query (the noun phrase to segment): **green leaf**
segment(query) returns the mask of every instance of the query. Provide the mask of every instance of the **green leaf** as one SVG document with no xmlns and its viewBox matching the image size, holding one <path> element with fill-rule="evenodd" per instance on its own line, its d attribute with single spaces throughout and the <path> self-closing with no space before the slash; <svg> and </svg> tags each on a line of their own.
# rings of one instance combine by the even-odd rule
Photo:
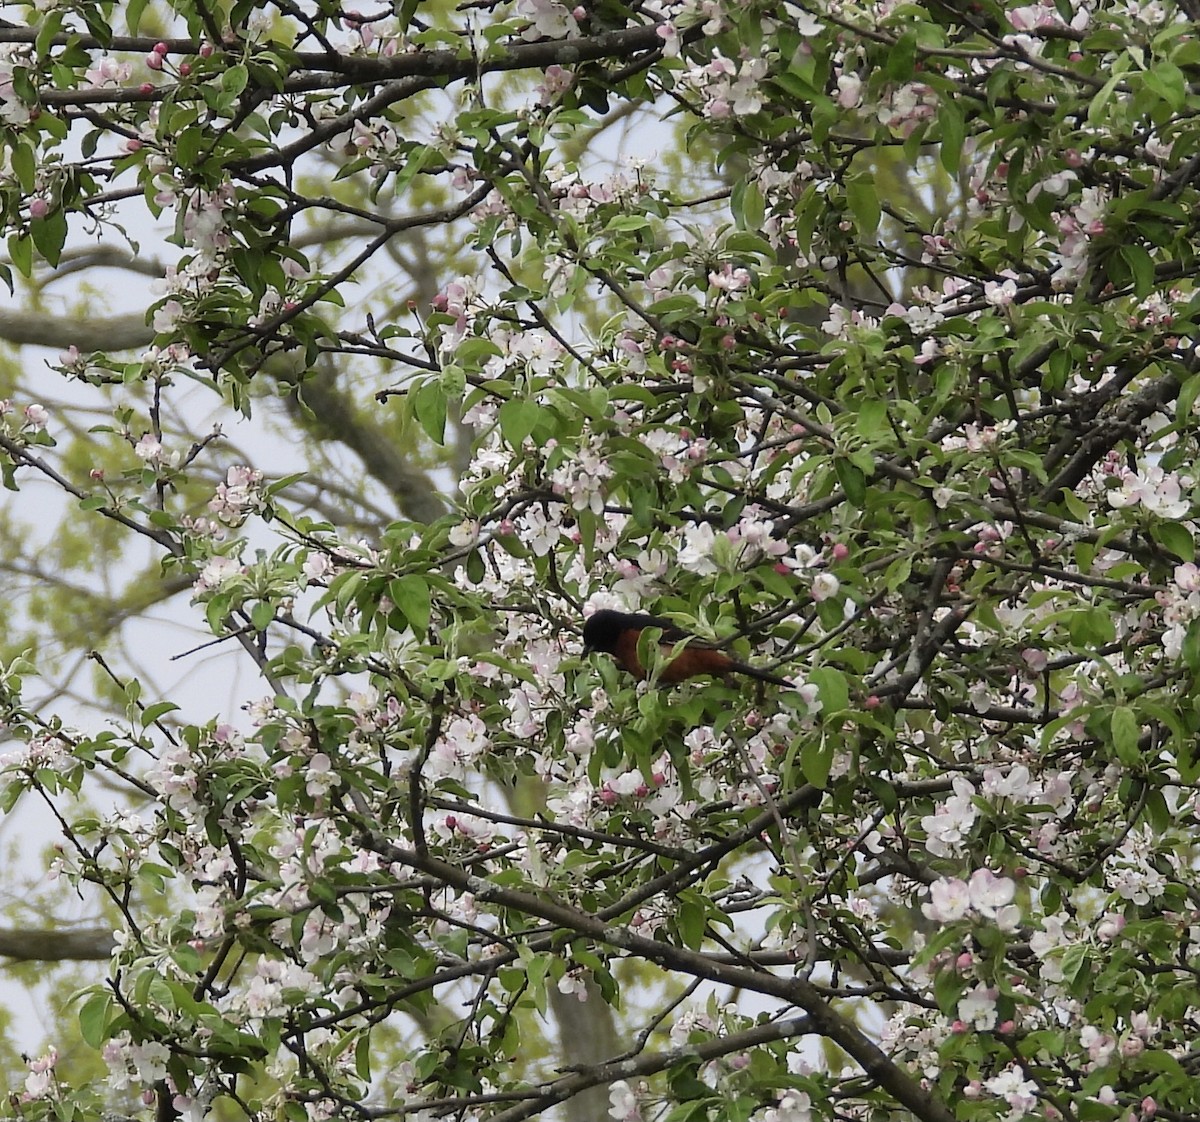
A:
<svg viewBox="0 0 1200 1122">
<path fill-rule="evenodd" d="M 389 595 L 398 608 L 404 615 L 415 635 L 421 638 L 427 630 L 431 616 L 431 595 L 429 585 L 421 576 L 414 574 L 407 574 L 390 582 L 388 587 Z"/>
<path fill-rule="evenodd" d="M 834 745 L 828 738 L 822 737 L 818 740 L 807 742 L 802 746 L 800 756 L 800 767 L 805 780 L 814 787 L 823 789 L 827 782 L 835 754 Z"/>
<path fill-rule="evenodd" d="M 80 1010 L 79 1019 L 81 1035 L 85 1042 L 94 1049 L 101 1049 L 108 1037 L 107 1031 L 110 1019 L 110 1014 L 113 1004 L 113 998 L 106 992 L 92 993 Z"/>
<path fill-rule="evenodd" d="M 864 175 L 849 176 L 846 186 L 847 203 L 855 218 L 860 234 L 866 236 L 874 234 L 878 227 L 882 211 L 875 178 Z"/>
<path fill-rule="evenodd" d="M 890 434 L 891 430 L 887 420 L 887 403 L 877 398 L 871 398 L 861 403 L 856 420 L 856 427 L 860 435 L 869 440 Z"/>
<path fill-rule="evenodd" d="M 501 431 L 505 439 L 514 450 L 519 450 L 527 437 L 531 435 L 539 420 L 541 409 L 535 401 L 524 399 L 511 399 L 503 404 L 499 410 L 498 419 Z"/>
<path fill-rule="evenodd" d="M 862 508 L 865 504 L 867 490 L 866 485 L 866 479 L 862 471 L 847 459 L 839 458 L 834 459 L 834 469 L 839 481 L 848 501 L 855 507 Z"/>
<path fill-rule="evenodd" d="M 32 275 L 33 243 L 28 234 L 18 234 L 14 233 L 8 237 L 8 248 L 11 262 L 26 279 Z"/>
<path fill-rule="evenodd" d="M 249 76 L 246 66 L 240 63 L 232 66 L 223 73 L 220 80 L 223 92 L 231 98 L 235 98 L 241 94 L 248 84 Z"/>
<path fill-rule="evenodd" d="M 822 704 L 822 714 L 835 714 L 845 712 L 849 707 L 849 688 L 845 674 L 840 670 L 831 666 L 820 666 L 807 675 L 808 682 L 817 686 Z"/>
<path fill-rule="evenodd" d="M 619 215 L 610 220 L 606 225 L 605 229 L 609 232 L 632 232 L 648 228 L 651 222 L 643 215 L 634 214 L 630 215 Z"/>
<path fill-rule="evenodd" d="M 1183 109 L 1187 99 L 1187 81 L 1182 69 L 1168 61 L 1159 61 L 1143 74 L 1144 85 L 1167 103 L 1173 112 L 1178 112 Z"/>
<path fill-rule="evenodd" d="M 165 714 L 179 709 L 178 705 L 169 701 L 162 701 L 145 708 L 140 715 L 141 726 L 145 728 L 152 724 Z"/>
<path fill-rule="evenodd" d="M 29 194 L 34 191 L 36 183 L 36 157 L 33 149 L 30 145 L 18 142 L 12 147 L 9 158 L 13 170 L 17 177 L 19 185 L 24 193 Z"/>
<path fill-rule="evenodd" d="M 1182 649 L 1182 657 L 1187 668 L 1194 672 L 1200 670 L 1200 621 L 1193 620 L 1189 625 L 1186 632 Z"/>
<path fill-rule="evenodd" d="M 961 169 L 962 151 L 966 129 L 964 116 L 957 100 L 951 97 L 944 97 L 939 100 L 938 120 L 941 131 L 941 144 L 939 155 L 942 166 L 950 175 L 957 177 Z"/>
<path fill-rule="evenodd" d="M 141 17 L 150 0 L 127 0 L 125 7 L 126 26 L 130 35 L 137 35 Z"/>
<path fill-rule="evenodd" d="M 211 134 L 206 135 L 205 129 L 197 125 L 183 130 L 175 137 L 175 158 L 179 165 L 186 167 L 195 167 L 199 162 L 200 155 L 210 143 Z"/>
<path fill-rule="evenodd" d="M 1101 89 L 1093 98 L 1089 106 L 1087 116 L 1088 123 L 1092 125 L 1103 125 L 1107 107 L 1117 86 L 1123 82 L 1125 68 L 1123 67 L 1116 73 L 1112 74 Z"/>
<path fill-rule="evenodd" d="M 1142 246 L 1131 243 L 1119 247 L 1119 255 L 1129 268 L 1136 295 L 1140 298 L 1144 298 L 1153 290 L 1155 283 L 1155 268 L 1153 260 L 1149 254 Z"/>
<path fill-rule="evenodd" d="M 1087 946 L 1081 943 L 1066 947 L 1061 960 L 1061 969 L 1065 979 L 1073 985 L 1089 964 L 1089 955 Z"/>
<path fill-rule="evenodd" d="M 1191 534 L 1182 523 L 1175 522 L 1158 522 L 1151 527 L 1152 537 L 1167 550 L 1182 561 L 1191 561 L 1197 554 L 1196 546 Z"/>
<path fill-rule="evenodd" d="M 48 57 L 54 38 L 61 32 L 63 20 L 63 10 L 51 10 L 41 12 L 40 25 L 35 43 L 36 54 L 39 60 L 44 60 Z"/>
<path fill-rule="evenodd" d="M 431 441 L 440 446 L 444 444 L 447 404 L 444 390 L 439 381 L 427 381 L 414 391 L 412 398 L 414 412 L 419 423 Z"/>
<path fill-rule="evenodd" d="M 728 236 L 723 243 L 725 250 L 732 253 L 751 254 L 766 258 L 772 258 L 775 252 L 767 239 L 756 233 L 748 231 L 736 231 Z"/>
<path fill-rule="evenodd" d="M 690 896 L 683 899 L 677 910 L 677 921 L 681 939 L 685 946 L 693 950 L 698 950 L 702 944 L 707 926 L 706 911 L 702 904 Z"/>
<path fill-rule="evenodd" d="M 739 228 L 748 231 L 761 231 L 765 218 L 765 201 L 761 192 L 753 181 L 740 181 L 734 188 L 731 202 L 732 212 Z"/>
<path fill-rule="evenodd" d="M 1118 759 L 1127 766 L 1135 765 L 1140 759 L 1139 745 L 1140 733 L 1140 725 L 1133 711 L 1128 706 L 1120 706 L 1113 710 L 1111 723 L 1113 743 Z"/>
<path fill-rule="evenodd" d="M 954 1016 L 967 983 L 961 974 L 951 969 L 941 969 L 937 974 L 934 980 L 934 994 L 940 1010 L 947 1016 Z"/>
<path fill-rule="evenodd" d="M 261 632 L 266 630 L 274 620 L 276 612 L 276 606 L 268 601 L 258 601 L 250 610 L 250 620 L 255 629 Z"/>
<path fill-rule="evenodd" d="M 57 266 L 66 240 L 68 228 L 66 215 L 62 207 L 56 207 L 43 218 L 31 221 L 31 232 L 34 244 L 45 261 L 52 266 Z"/>
</svg>

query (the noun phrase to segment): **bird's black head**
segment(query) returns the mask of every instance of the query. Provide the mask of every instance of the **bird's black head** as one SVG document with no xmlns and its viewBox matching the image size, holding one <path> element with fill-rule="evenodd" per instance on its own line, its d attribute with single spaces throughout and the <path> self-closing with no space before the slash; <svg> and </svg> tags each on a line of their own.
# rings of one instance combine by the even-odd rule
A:
<svg viewBox="0 0 1200 1122">
<path fill-rule="evenodd" d="M 583 630 L 584 654 L 596 651 L 612 654 L 615 650 L 618 640 L 626 625 L 626 614 L 612 610 L 599 610 L 586 620 Z"/>
<path fill-rule="evenodd" d="M 664 639 L 671 641 L 683 635 L 666 620 L 646 614 L 637 614 L 605 609 L 596 612 L 585 622 L 583 630 L 584 650 L 585 655 L 594 651 L 615 654 L 621 635 L 628 631 L 639 632 L 649 627 L 660 628 L 664 633 Z"/>
</svg>

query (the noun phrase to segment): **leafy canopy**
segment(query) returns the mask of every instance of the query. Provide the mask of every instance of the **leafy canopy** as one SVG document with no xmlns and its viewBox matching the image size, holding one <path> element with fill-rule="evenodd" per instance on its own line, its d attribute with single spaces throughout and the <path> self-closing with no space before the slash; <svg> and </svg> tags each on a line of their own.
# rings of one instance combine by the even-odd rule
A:
<svg viewBox="0 0 1200 1122">
<path fill-rule="evenodd" d="M 51 1054 L 33 1060 L 18 1107 L 24 1118 L 89 1118 L 104 1108 L 165 1118 L 467 1117 L 511 1122 L 559 1109 L 626 1120 L 995 1119 L 1185 1119 L 1197 1114 L 1196 678 L 1200 665 L 1195 344 L 1200 52 L 1195 0 L 941 4 L 695 0 L 415 4 L 353 14 L 332 3 L 41 1 L 0 27 L 1 184 L 9 285 L 32 298 L 88 248 L 168 229 L 147 328 L 61 354 L 57 376 L 92 389 L 114 420 L 70 440 L 32 386 L 15 380 L 0 439 L 5 486 L 57 488 L 79 523 L 155 554 L 154 580 L 262 676 L 261 700 L 233 717 L 185 688 L 169 699 L 116 666 L 121 719 L 93 723 L 25 699 L 33 666 L 14 656 L 2 680 L 9 733 L 3 805 L 39 798 L 62 823 L 64 877 L 99 889 L 119 927 L 108 976 L 80 998 L 79 1031 L 107 1064 L 107 1080 L 78 1079 Z M 605 657 L 580 657 L 580 622 L 599 607 L 652 612 L 792 679 L 793 690 L 735 680 L 639 685 Z M 336 438 L 359 454 L 374 485 L 392 462 L 386 512 L 351 514 L 265 456 L 245 464 L 174 405 L 201 386 L 207 409 L 291 417 L 292 438 Z M 578 997 L 618 1043 L 582 1060 L 564 1027 L 555 1061 L 542 1026 Z M 93 781 L 117 786 L 129 809 L 94 809 Z M 413 293 L 407 309 L 369 286 L 388 281 Z"/>
</svg>

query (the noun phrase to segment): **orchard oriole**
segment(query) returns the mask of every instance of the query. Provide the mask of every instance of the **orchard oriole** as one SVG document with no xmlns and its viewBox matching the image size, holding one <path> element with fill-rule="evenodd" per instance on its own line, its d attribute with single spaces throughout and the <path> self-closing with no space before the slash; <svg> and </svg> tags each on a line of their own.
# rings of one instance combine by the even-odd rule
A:
<svg viewBox="0 0 1200 1122">
<path fill-rule="evenodd" d="M 659 672 L 659 682 L 676 683 L 698 675 L 722 676 L 737 673 L 794 690 L 794 685 L 783 678 L 741 662 L 681 630 L 666 620 L 645 614 L 632 614 L 609 610 L 599 610 L 587 619 L 583 627 L 584 654 L 596 651 L 612 655 L 618 665 L 643 681 L 648 675 L 638 656 L 638 645 L 642 631 L 648 628 L 660 628 L 659 647 L 664 659 L 669 659 Z M 671 658 L 671 653 L 676 644 L 690 639 L 687 646 Z"/>
</svg>

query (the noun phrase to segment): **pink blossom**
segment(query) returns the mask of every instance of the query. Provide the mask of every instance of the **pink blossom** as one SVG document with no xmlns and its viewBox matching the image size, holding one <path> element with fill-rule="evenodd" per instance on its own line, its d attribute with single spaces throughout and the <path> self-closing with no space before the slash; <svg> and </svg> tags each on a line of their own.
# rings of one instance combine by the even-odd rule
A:
<svg viewBox="0 0 1200 1122">
<path fill-rule="evenodd" d="M 557 987 L 560 993 L 574 997 L 581 1002 L 586 1002 L 588 998 L 587 978 L 582 970 L 566 972 L 559 980 Z"/>
<path fill-rule="evenodd" d="M 1080 1032 L 1080 1044 L 1087 1052 L 1090 1060 L 1097 1067 L 1103 1067 L 1107 1065 L 1116 1048 L 1116 1039 L 1109 1033 L 1103 1032 L 1091 1025 L 1085 1025 Z"/>
<path fill-rule="evenodd" d="M 763 1122 L 809 1122 L 812 1117 L 811 1098 L 807 1093 L 790 1089 L 781 1094 L 777 1105 L 764 1111 Z"/>
<path fill-rule="evenodd" d="M 838 89 L 837 102 L 840 107 L 849 109 L 859 106 L 862 100 L 862 80 L 857 74 L 843 74 L 838 76 L 837 83 Z"/>
<path fill-rule="evenodd" d="M 677 562 L 684 569 L 701 574 L 717 572 L 717 566 L 712 559 L 712 554 L 716 544 L 716 534 L 711 524 L 707 522 L 687 526 L 684 531 L 685 546 L 679 551 Z"/>
<path fill-rule="evenodd" d="M 656 35 L 663 40 L 663 56 L 671 58 L 678 57 L 680 52 L 680 42 L 677 30 L 673 23 L 666 22 L 656 25 Z"/>
<path fill-rule="evenodd" d="M 130 61 L 120 62 L 108 57 L 103 57 L 91 68 L 85 72 L 85 78 L 92 87 L 115 86 L 127 80 L 131 76 L 133 65 Z"/>
<path fill-rule="evenodd" d="M 1008 1119 L 1013 1120 L 1018 1119 L 1031 1111 L 1037 1104 L 1037 1085 L 1031 1080 L 1026 1080 L 1018 1067 L 1010 1066 L 996 1076 L 984 1082 L 984 1087 L 990 1093 L 1004 1099 L 1011 1109 Z"/>
<path fill-rule="evenodd" d="M 814 601 L 823 602 L 837 595 L 840 588 L 840 582 L 834 574 L 827 572 L 816 574 L 813 580 L 811 588 L 811 594 Z"/>
<path fill-rule="evenodd" d="M 1112 943 L 1120 934 L 1126 923 L 1125 917 L 1117 913 L 1106 913 L 1101 919 L 1096 928 L 1096 935 L 1101 943 Z"/>
<path fill-rule="evenodd" d="M 216 589 L 240 573 L 242 569 L 239 563 L 231 558 L 218 556 L 211 559 L 204 567 L 194 587 L 197 592 L 211 591 Z"/>
<path fill-rule="evenodd" d="M 926 833 L 926 847 L 933 855 L 946 857 L 955 855 L 962 847 L 974 824 L 977 812 L 972 803 L 975 790 L 969 781 L 957 776 L 953 781 L 954 794 L 937 807 L 934 814 L 925 816 L 921 820 L 921 824 Z"/>
<path fill-rule="evenodd" d="M 996 876 L 989 869 L 981 868 L 972 873 L 969 883 L 970 905 L 982 916 L 995 920 L 1002 929 L 1014 930 L 1019 922 L 1019 910 L 1010 905 L 1015 893 L 1015 882 L 1009 878 Z"/>
<path fill-rule="evenodd" d="M 24 411 L 25 423 L 23 427 L 34 433 L 40 432 L 46 429 L 50 414 L 46 408 L 39 404 L 34 403 L 25 407 Z"/>
<path fill-rule="evenodd" d="M 1176 567 L 1174 571 L 1174 580 L 1180 590 L 1186 593 L 1200 592 L 1200 567 L 1193 563 L 1189 562 Z"/>
<path fill-rule="evenodd" d="M 1031 672 L 1040 673 L 1046 669 L 1049 660 L 1046 652 L 1031 648 L 1027 648 L 1021 651 L 1021 657 Z"/>
<path fill-rule="evenodd" d="M 749 287 L 751 280 L 750 272 L 743 268 L 735 268 L 727 263 L 718 271 L 711 271 L 708 276 L 709 282 L 712 286 L 727 292 L 737 292 Z"/>
<path fill-rule="evenodd" d="M 971 989 L 959 1000 L 957 1010 L 959 1019 L 979 1030 L 988 1030 L 995 1026 L 998 990 L 981 982 Z"/>
<path fill-rule="evenodd" d="M 562 39 L 578 36 L 580 32 L 578 22 L 572 13 L 565 5 L 552 0 L 517 0 L 516 14 L 530 20 L 531 24 L 522 33 L 522 38 L 531 41 L 543 38 L 554 39 Z"/>
<path fill-rule="evenodd" d="M 959 879 L 943 878 L 935 881 L 930 887 L 930 901 L 922 906 L 922 911 L 927 918 L 939 923 L 951 923 L 965 917 L 970 905 L 970 896 L 967 884 Z"/>
<path fill-rule="evenodd" d="M 1017 294 L 1016 282 L 1010 278 L 1002 282 L 989 281 L 984 283 L 984 298 L 990 304 L 997 307 L 1005 307 L 1012 304 Z"/>
<path fill-rule="evenodd" d="M 543 80 L 538 89 L 539 99 L 544 103 L 548 103 L 565 91 L 574 83 L 575 73 L 556 64 L 551 64 L 544 72 Z"/>
<path fill-rule="evenodd" d="M 611 1084 L 609 1090 L 610 1105 L 608 1112 L 609 1116 L 617 1122 L 642 1122 L 642 1114 L 637 1096 L 628 1083 L 619 1079 Z"/>
<path fill-rule="evenodd" d="M 134 452 L 137 457 L 147 463 L 156 464 L 162 459 L 163 447 L 160 441 L 151 433 L 147 433 L 142 436 L 134 447 Z"/>
</svg>

